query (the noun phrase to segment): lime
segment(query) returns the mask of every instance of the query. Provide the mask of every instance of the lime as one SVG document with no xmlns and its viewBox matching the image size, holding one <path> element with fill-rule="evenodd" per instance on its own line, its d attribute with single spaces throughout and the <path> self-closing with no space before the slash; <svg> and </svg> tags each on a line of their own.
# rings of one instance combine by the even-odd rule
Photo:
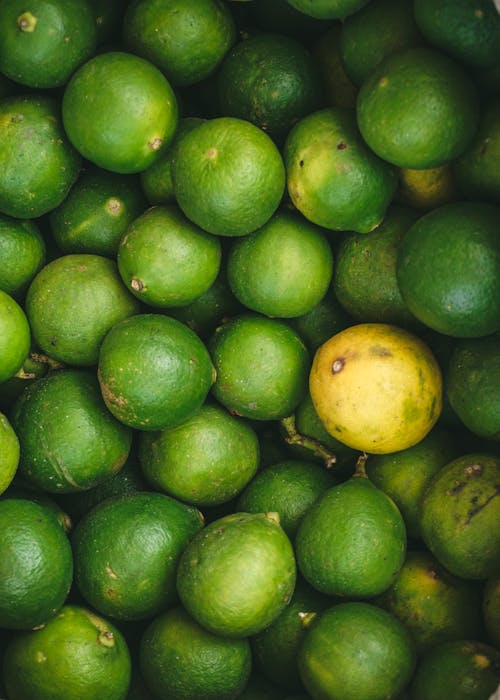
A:
<svg viewBox="0 0 500 700">
<path fill-rule="evenodd" d="M 28 290 L 25 307 L 35 341 L 42 350 L 57 360 L 74 365 L 85 366 L 97 364 L 99 349 L 105 335 L 114 324 L 138 312 L 139 304 L 123 285 L 115 262 L 102 256 L 90 254 L 69 254 L 57 258 L 48 263 L 34 278 Z"/>
<path fill-rule="evenodd" d="M 215 635 L 203 628 L 180 607 L 175 607 L 153 620 L 144 633 L 140 646 L 140 666 L 147 684 L 157 697 L 167 697 L 172 700 L 234 700 L 245 686 L 249 678 L 252 662 L 249 639 L 230 639 Z"/>
<path fill-rule="evenodd" d="M 383 700 L 396 697 L 407 685 L 413 673 L 416 661 L 414 648 L 408 631 L 398 620 L 386 611 L 364 602 L 340 603 L 321 613 L 312 623 L 305 636 L 298 655 L 299 672 L 306 689 L 315 698 L 327 698 L 331 700 Z"/>
<path fill-rule="evenodd" d="M 325 295 L 331 280 L 333 268 L 333 256 L 326 232 L 305 219 L 298 213 L 280 211 L 256 231 L 235 241 L 230 249 L 227 264 L 228 281 L 235 296 L 249 309 L 273 317 L 288 318 L 303 315 L 312 309 Z"/>
<path fill-rule="evenodd" d="M 500 647 L 500 576 L 488 579 L 484 586 L 483 603 L 482 609 L 484 622 L 489 638 L 494 646 Z"/>
<path fill-rule="evenodd" d="M 16 218 L 29 219 L 38 217 L 48 212 L 62 202 L 76 179 L 81 165 L 81 158 L 68 140 L 61 123 L 57 100 L 45 95 L 22 95 L 11 97 L 6 97 L 0 100 L 0 122 L 2 126 L 2 139 L 0 145 L 0 158 L 2 165 L 0 172 L 0 212 Z"/>
<path fill-rule="evenodd" d="M 231 117 L 220 117 L 206 121 L 184 136 L 178 146 L 172 172 L 175 196 L 180 207 L 187 217 L 210 233 L 225 236 L 240 236 L 255 230 L 264 224 L 278 207 L 285 188 L 285 175 L 283 162 L 280 153 L 270 137 L 255 125 L 245 120 Z"/>
<path fill-rule="evenodd" d="M 227 53 L 217 74 L 217 87 L 221 111 L 224 115 L 248 120 L 261 128 L 281 144 L 294 122 L 320 107 L 320 85 L 313 61 L 308 51 L 299 41 L 281 34 L 262 33 L 251 37 L 237 44 Z"/>
<path fill-rule="evenodd" d="M 209 342 L 209 348 L 217 375 L 212 391 L 215 398 L 232 412 L 244 417 L 259 420 L 277 420 L 291 414 L 305 395 L 307 388 L 307 377 L 310 365 L 309 354 L 299 336 L 285 322 L 256 314 L 247 313 L 235 317 L 218 327 Z"/>
<path fill-rule="evenodd" d="M 159 430 L 178 425 L 193 415 L 202 405 L 215 378 L 215 372 L 207 349 L 195 333 L 179 321 L 161 314 L 141 314 L 115 324 L 105 337 L 99 354 L 98 376 L 105 403 L 111 413 L 126 425 L 142 430 Z"/>
<path fill-rule="evenodd" d="M 4 382 L 13 376 L 22 366 L 30 350 L 31 335 L 28 320 L 21 306 L 8 294 L 0 289 L 0 382 Z"/>
<path fill-rule="evenodd" d="M 288 192 L 295 207 L 309 220 L 328 229 L 355 231 L 365 233 L 375 228 L 382 220 L 396 189 L 397 183 L 395 171 L 389 164 L 381 160 L 366 146 L 357 129 L 354 111 L 335 107 L 314 112 L 300 120 L 289 133 L 284 146 L 284 159 L 286 170 Z"/>
<path fill-rule="evenodd" d="M 370 453 L 384 454 L 406 449 L 423 439 L 436 422 L 440 414 L 442 402 L 442 381 L 441 372 L 436 360 L 427 345 L 416 336 L 401 328 L 387 324 L 367 323 L 352 326 L 333 336 L 317 350 L 313 360 L 309 381 L 311 397 L 319 417 L 329 433 L 350 447 Z"/>
<path fill-rule="evenodd" d="M 49 215 L 50 229 L 60 251 L 64 253 L 91 253 L 116 258 L 118 244 L 128 224 L 142 213 L 147 206 L 138 181 L 131 176 L 121 175 L 91 168 L 82 174 L 59 207 L 55 208 Z"/>
<path fill-rule="evenodd" d="M 165 308 L 187 304 L 192 302 L 211 287 L 218 274 L 221 260 L 221 249 L 219 239 L 195 225 L 174 205 L 152 207 L 131 222 L 125 231 L 118 248 L 117 264 L 123 281 L 132 294 L 149 306 Z"/>
<path fill-rule="evenodd" d="M 500 573 L 500 510 L 498 506 L 500 466 L 500 458 L 480 453 L 471 453 L 451 461 L 438 472 L 429 484 L 421 503 L 421 530 L 425 544 L 443 566 L 456 576 L 467 579 L 485 579 Z"/>
<path fill-rule="evenodd" d="M 46 246 L 37 223 L 32 220 L 22 220 L 0 215 L 0 289 L 12 296 L 18 298 L 23 295 L 32 279 L 45 263 Z"/>
<path fill-rule="evenodd" d="M 130 680 L 131 664 L 128 647 L 121 633 L 111 624 L 91 611 L 79 606 L 65 605 L 59 613 L 45 624 L 42 629 L 17 635 L 11 641 L 6 652 L 4 661 L 5 683 L 9 697 L 21 700 L 98 700 L 104 696 L 109 700 L 125 700 Z"/>
<path fill-rule="evenodd" d="M 217 635 L 240 638 L 255 634 L 272 623 L 289 602 L 295 586 L 296 570 L 294 554 L 290 541 L 279 525 L 277 514 L 265 514 L 233 513 L 212 522 L 195 535 L 182 554 L 177 572 L 177 586 L 180 599 L 185 608 L 203 627 Z"/>
<path fill-rule="evenodd" d="M 363 476 L 356 476 L 339 485 L 330 487 L 306 512 L 299 527 L 296 539 L 296 553 L 299 570 L 308 582 L 320 591 L 332 595 L 370 598 L 383 592 L 394 582 L 403 564 L 406 550 L 406 533 L 402 516 L 392 500 Z"/>
<path fill-rule="evenodd" d="M 116 472 L 122 467 L 130 450 L 132 437 L 130 431 L 110 415 L 103 402 L 95 375 L 84 370 L 65 369 L 48 375 L 30 384 L 16 402 L 13 412 L 13 425 L 21 444 L 21 457 L 19 472 L 30 484 L 50 493 L 69 493 L 89 489 L 103 479 Z"/>
<path fill-rule="evenodd" d="M 251 426 L 243 420 L 231 415 L 227 410 L 217 405 L 205 404 L 190 418 L 177 427 L 164 430 L 160 433 L 143 433 L 140 442 L 140 459 L 143 472 L 146 478 L 155 488 L 183 501 L 199 506 L 210 506 L 228 502 L 239 494 L 255 474 L 259 465 L 259 445 L 257 436 Z"/>
<path fill-rule="evenodd" d="M 478 110 L 477 97 L 473 83 L 463 68 L 445 54 L 429 48 L 410 48 L 395 53 L 385 58 L 369 76 L 361 87 L 357 101 L 357 116 L 359 128 L 369 147 L 384 160 L 399 166 L 409 168 L 429 168 L 438 166 L 457 157 L 467 148 L 473 137 L 478 125 Z"/>
<path fill-rule="evenodd" d="M 177 599 L 175 577 L 178 560 L 187 543 L 202 526 L 201 516 L 197 510 L 163 494 L 143 492 L 137 492 L 107 499 L 91 510 L 78 524 L 72 537 L 75 565 L 75 581 L 84 599 L 96 610 L 103 615 L 122 620 L 146 619 L 174 604 Z"/>
<path fill-rule="evenodd" d="M 1 499 L 21 499 L 31 501 L 43 507 L 49 515 L 51 515 L 68 536 L 71 532 L 73 527 L 73 523 L 69 514 L 51 497 L 45 492 L 31 489 L 31 485 L 27 485 L 17 474 L 15 478 L 8 489 L 1 495 Z"/>
<path fill-rule="evenodd" d="M 134 173 L 145 169 L 153 163 L 172 138 L 177 126 L 178 111 L 176 98 L 168 81 L 158 69 L 143 58 L 119 51 L 98 54 L 85 63 L 74 73 L 65 90 L 62 102 L 62 115 L 64 127 L 71 142 L 84 157 L 100 167 L 119 173 Z M 101 89 L 105 83 L 106 90 Z"/>
<path fill-rule="evenodd" d="M 23 0 L 7 0 L 0 5 L 0 70 L 8 77 L 19 83 L 35 88 L 50 88 L 64 85 L 76 68 L 95 52 L 97 35 L 93 14 L 88 3 L 77 0 L 31 0 L 28 4 Z"/>
<path fill-rule="evenodd" d="M 0 413 L 0 443 L 1 447 L 0 460 L 0 495 L 7 489 L 15 475 L 19 463 L 20 451 L 19 440 L 8 419 L 3 413 Z"/>
<path fill-rule="evenodd" d="M 0 546 L 0 628 L 26 630 L 44 623 L 64 604 L 72 582 L 73 566 L 71 547 L 65 532 L 50 510 L 39 504 L 29 500 L 14 498 L 0 499 L 0 519 L 2 535 Z"/>
<path fill-rule="evenodd" d="M 396 272 L 401 294 L 409 310 L 423 323 L 440 333 L 457 337 L 476 337 L 488 335 L 500 329 L 500 240 L 498 234 L 498 219 L 500 208 L 487 203 L 459 201 L 436 208 L 424 215 L 408 229 L 400 245 Z"/>
<path fill-rule="evenodd" d="M 0 410 L 8 411 L 15 401 L 23 391 L 25 387 L 37 379 L 46 375 L 49 370 L 49 365 L 46 357 L 35 352 L 30 352 L 26 357 L 18 372 L 5 382 L 0 383 Z"/>
<path fill-rule="evenodd" d="M 368 3 L 369 0 L 317 0 L 313 2 L 313 0 L 288 0 L 289 4 L 293 7 L 307 15 L 320 19 L 341 19 L 356 12 L 361 8 Z"/>
<path fill-rule="evenodd" d="M 400 178 L 398 191 L 396 193 L 395 199 L 401 203 L 419 210 L 430 210 L 456 200 L 458 196 L 457 186 L 453 168 L 451 163 L 446 163 L 437 167 L 424 169 L 400 168 L 399 173 Z"/>
</svg>

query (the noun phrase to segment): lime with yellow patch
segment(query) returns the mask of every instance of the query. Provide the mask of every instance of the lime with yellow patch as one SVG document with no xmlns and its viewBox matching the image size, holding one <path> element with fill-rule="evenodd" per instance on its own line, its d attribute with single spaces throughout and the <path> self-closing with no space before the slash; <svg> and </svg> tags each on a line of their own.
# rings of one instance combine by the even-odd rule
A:
<svg viewBox="0 0 500 700">
<path fill-rule="evenodd" d="M 417 169 L 411 168 L 399 168 L 399 187 L 396 193 L 396 200 L 417 210 L 430 210 L 453 201 L 458 198 L 458 190 L 453 168 L 449 162 L 432 168 Z"/>
<path fill-rule="evenodd" d="M 309 382 L 311 396 L 318 415 L 328 432 L 345 444 L 356 449 L 375 454 L 394 452 L 412 446 L 425 437 L 439 417 L 442 404 L 442 376 L 437 362 L 427 345 L 413 334 L 401 328 L 387 324 L 368 323 L 351 326 L 332 337 L 317 350 L 312 365 Z"/>
</svg>

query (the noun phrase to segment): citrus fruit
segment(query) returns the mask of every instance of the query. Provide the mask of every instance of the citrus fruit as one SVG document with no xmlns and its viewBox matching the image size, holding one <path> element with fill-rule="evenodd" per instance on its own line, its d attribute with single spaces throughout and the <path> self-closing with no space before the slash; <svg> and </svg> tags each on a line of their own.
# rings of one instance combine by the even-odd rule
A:
<svg viewBox="0 0 500 700">
<path fill-rule="evenodd" d="M 32 279 L 45 263 L 46 246 L 37 223 L 32 220 L 22 220 L 0 215 L 0 289 L 12 296 L 21 298 Z"/>
<path fill-rule="evenodd" d="M 370 598 L 383 592 L 393 583 L 403 564 L 406 547 L 406 532 L 402 516 L 392 500 L 363 476 L 355 476 L 339 485 L 330 487 L 308 510 L 301 521 L 296 538 L 296 553 L 299 570 L 307 581 L 321 592 L 331 595 Z"/>
<path fill-rule="evenodd" d="M 71 532 L 73 527 L 73 523 L 71 517 L 61 506 L 58 502 L 57 502 L 45 492 L 33 489 L 16 475 L 15 479 L 4 493 L 0 495 L 2 499 L 21 499 L 31 501 L 43 507 L 49 515 L 51 515 L 68 536 Z"/>
<path fill-rule="evenodd" d="M 430 211 L 415 222 L 407 231 L 400 245 L 396 272 L 401 294 L 409 310 L 423 323 L 440 333 L 458 337 L 476 337 L 488 335 L 500 329 L 500 240 L 498 234 L 498 217 L 500 209 L 493 205 L 480 202 L 462 201 L 448 204 Z"/>
<path fill-rule="evenodd" d="M 489 638 L 494 646 L 500 647 L 500 576 L 488 580 L 485 584 L 484 589 L 482 610 L 483 614 L 484 622 Z"/>
<path fill-rule="evenodd" d="M 285 189 L 285 175 L 283 161 L 279 151 L 270 137 L 255 125 L 245 120 L 231 117 L 218 117 L 205 122 L 184 136 L 178 145 L 172 169 L 175 196 L 180 207 L 192 221 L 211 233 L 223 236 L 238 236 L 247 234 L 263 225 L 277 209 Z"/>
<path fill-rule="evenodd" d="M 315 698 L 327 698 L 331 700 L 383 700 L 396 697 L 407 685 L 413 673 L 416 661 L 414 648 L 408 631 L 397 619 L 385 611 L 371 604 L 362 602 L 348 602 L 335 605 L 322 613 L 314 620 L 306 633 L 298 654 L 299 672 L 307 691 Z"/>
<path fill-rule="evenodd" d="M 295 586 L 296 572 L 295 558 L 290 541 L 280 526 L 277 514 L 265 514 L 233 513 L 212 522 L 194 536 L 182 553 L 177 572 L 177 587 L 180 599 L 185 608 L 200 625 L 215 634 L 230 637 L 246 637 L 260 631 L 272 623 L 289 602 Z"/>
<path fill-rule="evenodd" d="M 0 289 L 0 382 L 4 382 L 13 376 L 22 366 L 30 350 L 31 335 L 29 323 L 23 308 L 8 294 Z"/>
<path fill-rule="evenodd" d="M 466 0 L 415 0 L 414 5 L 415 19 L 422 33 L 429 42 L 466 65 L 487 67 L 497 64 L 500 54 L 500 18 L 496 6 L 487 0 L 480 0 L 472 5 Z"/>
<path fill-rule="evenodd" d="M 178 112 L 177 101 L 169 82 L 157 68 L 143 58 L 121 51 L 110 51 L 93 56 L 74 73 L 65 89 L 62 101 L 62 120 L 69 139 L 84 157 L 100 167 L 119 173 L 134 173 L 145 169 L 152 164 L 172 138 L 178 123 Z M 103 83 L 108 87 L 102 90 Z"/>
<path fill-rule="evenodd" d="M 73 365 L 88 366 L 97 364 L 99 349 L 105 335 L 114 324 L 138 312 L 139 304 L 123 285 L 115 262 L 100 255 L 88 254 L 68 254 L 56 258 L 43 267 L 30 284 L 26 298 L 25 308 L 31 327 L 34 340 L 41 349 L 55 359 Z"/>
<path fill-rule="evenodd" d="M 366 472 L 371 481 L 394 501 L 398 507 L 404 519 L 408 535 L 415 538 L 420 538 L 420 502 L 427 486 L 431 479 L 442 467 L 453 459 L 459 456 L 459 450 L 453 435 L 437 424 L 417 445 L 389 454 L 371 455 L 366 464 Z"/>
<path fill-rule="evenodd" d="M 37 379 L 46 375 L 49 370 L 49 366 L 45 357 L 35 352 L 30 352 L 26 357 L 20 369 L 16 374 L 6 381 L 0 384 L 0 410 L 9 410 L 10 408 L 23 391 L 25 387 Z"/>
<path fill-rule="evenodd" d="M 288 192 L 295 207 L 310 221 L 326 228 L 334 230 L 348 230 L 365 233 L 373 229 L 380 223 L 395 192 L 397 184 L 396 175 L 392 167 L 378 158 L 365 144 L 358 131 L 353 110 L 332 107 L 312 113 L 297 122 L 288 134 L 284 148 L 284 159 L 286 170 Z"/>
<path fill-rule="evenodd" d="M 89 3 L 75 0 L 33 0 L 27 4 L 21 0 L 7 0 L 0 6 L 0 70 L 7 76 L 19 83 L 36 88 L 49 88 L 64 85 L 77 67 L 92 55 L 96 47 L 96 27 Z"/>
<path fill-rule="evenodd" d="M 212 392 L 215 398 L 229 410 L 241 416 L 258 420 L 277 420 L 291 414 L 305 395 L 307 388 L 307 376 L 310 364 L 308 352 L 299 336 L 285 322 L 256 314 L 246 313 L 234 317 L 217 328 L 208 345 L 217 376 Z"/>
<path fill-rule="evenodd" d="M 296 317 L 291 318 L 287 321 L 298 333 L 312 354 L 316 349 L 334 334 L 344 329 L 352 323 L 349 317 L 343 308 L 339 303 L 334 292 L 332 283 L 330 285 L 325 294 L 319 302 L 304 314 Z"/>
<path fill-rule="evenodd" d="M 439 166 L 457 157 L 467 148 L 475 133 L 478 123 L 478 104 L 474 85 L 462 66 L 441 52 L 423 47 L 402 50 L 385 58 L 368 77 L 361 87 L 357 101 L 357 118 L 360 131 L 368 146 L 381 158 L 400 167 L 413 168 L 429 168 Z"/>
<path fill-rule="evenodd" d="M 90 168 L 82 174 L 60 206 L 51 211 L 49 216 L 50 228 L 58 247 L 62 253 L 90 253 L 115 258 L 119 242 L 128 224 L 146 210 L 146 201 L 138 181 L 132 177 Z"/>
<path fill-rule="evenodd" d="M 363 234 L 349 233 L 344 235 L 337 250 L 333 281 L 333 289 L 338 300 L 350 317 L 358 322 L 379 322 L 407 326 L 415 325 L 416 321 L 405 305 L 396 278 L 396 264 L 400 243 L 405 233 L 419 216 L 414 210 L 391 204 L 382 223 L 372 232 Z"/>
<path fill-rule="evenodd" d="M 481 602 L 481 589 L 473 582 L 464 580 L 450 574 L 428 551 L 410 551 L 395 581 L 375 602 L 398 618 L 411 633 L 419 654 L 444 641 L 463 639 L 476 639 L 481 637 L 482 629 Z"/>
<path fill-rule="evenodd" d="M 50 493 L 69 493 L 89 489 L 103 479 L 119 470 L 124 463 L 130 450 L 132 436 L 130 431 L 110 415 L 102 400 L 97 381 L 93 373 L 72 369 L 66 369 L 48 375 L 30 384 L 15 403 L 12 416 L 13 426 L 21 444 L 21 459 L 18 471 L 31 485 Z"/>
<path fill-rule="evenodd" d="M 313 61 L 307 49 L 297 40 L 281 34 L 267 33 L 259 33 L 237 44 L 227 53 L 217 74 L 217 85 L 220 108 L 224 115 L 248 120 L 261 128 L 281 144 L 294 122 L 320 107 L 320 85 Z"/>
<path fill-rule="evenodd" d="M 301 216 L 297 213 L 280 211 L 255 232 L 234 241 L 227 258 L 227 274 L 231 289 L 240 302 L 252 310 L 273 317 L 288 318 L 303 315 L 312 309 L 325 295 L 331 280 L 333 268 L 333 257 L 330 245 L 324 231 Z"/>
<path fill-rule="evenodd" d="M 456 576 L 467 579 L 485 579 L 500 573 L 500 510 L 498 506 L 499 489 L 500 459 L 487 454 L 472 453 L 460 457 L 448 463 L 435 476 L 429 484 L 421 503 L 421 530 L 425 544 L 443 566 Z"/>
<path fill-rule="evenodd" d="M 177 425 L 186 420 L 201 407 L 215 378 L 215 373 L 207 349 L 195 333 L 179 321 L 161 314 L 141 314 L 115 324 L 107 334 L 102 344 L 99 357 L 98 376 L 104 400 L 110 412 L 124 424 L 140 430 L 159 430 Z"/>
<path fill-rule="evenodd" d="M 180 555 L 190 539 L 202 526 L 202 520 L 197 510 L 163 494 L 144 492 L 138 492 L 110 498 L 99 504 L 83 517 L 75 529 L 72 539 L 75 565 L 75 581 L 83 597 L 92 607 L 103 615 L 122 620 L 147 619 L 176 602 L 175 572 Z"/>
<path fill-rule="evenodd" d="M 423 41 L 415 21 L 413 13 L 413 0 L 373 0 L 343 21 L 340 39 L 340 49 L 342 62 L 349 78 L 355 83 L 359 87 L 370 74 L 385 57 L 403 49 L 419 46 Z"/>
<path fill-rule="evenodd" d="M 259 472 L 250 482 L 239 496 L 235 506 L 238 511 L 254 513 L 265 512 L 279 512 L 280 524 L 290 539 L 294 539 L 301 521 L 311 506 L 330 487 L 335 483 L 332 474 L 321 466 L 312 462 L 297 460 L 287 460 L 269 466 Z"/>
<path fill-rule="evenodd" d="M 474 640 L 448 641 L 431 649 L 426 654 L 419 662 L 410 687 L 410 691 L 412 700 L 440 700 L 444 697 L 452 697 L 456 700 L 484 700 L 494 694 L 497 689 L 500 678 L 500 652 L 488 645 Z"/>
<path fill-rule="evenodd" d="M 68 140 L 61 122 L 58 101 L 44 94 L 25 95 L 6 97 L 0 100 L 0 122 L 2 126 L 2 138 L 0 146 L 0 159 L 2 163 L 0 174 L 0 212 L 16 218 L 29 219 L 41 216 L 60 204 L 64 199 L 78 175 L 81 164 L 81 158 Z"/>
<path fill-rule="evenodd" d="M 249 678 L 252 662 L 249 639 L 231 639 L 212 634 L 192 619 L 182 607 L 174 607 L 162 615 L 155 618 L 146 629 L 140 643 L 140 667 L 147 684 L 157 697 L 167 697 L 172 700 L 234 700 L 245 686 Z"/>
<path fill-rule="evenodd" d="M 404 168 L 399 168 L 399 187 L 394 198 L 401 203 L 419 210 L 430 210 L 458 199 L 458 191 L 451 162 L 433 168 L 422 169 Z"/>
<path fill-rule="evenodd" d="M 221 256 L 221 249 L 219 239 L 195 225 L 174 205 L 164 205 L 151 208 L 131 222 L 125 231 L 118 248 L 117 262 L 120 274 L 125 285 L 136 297 L 149 306 L 164 308 L 188 304 L 208 290 L 215 280 L 219 271 Z"/>
<path fill-rule="evenodd" d="M 5 685 L 10 698 L 18 700 L 93 700 L 105 697 L 109 700 L 125 700 L 130 680 L 131 664 L 129 650 L 121 633 L 110 623 L 86 608 L 73 605 L 67 605 L 39 630 L 20 634 L 12 638 L 5 655 L 4 663 Z"/>
<path fill-rule="evenodd" d="M 24 499 L 14 498 L 0 500 L 0 519 L 2 535 L 0 546 L 0 627 L 7 629 L 27 630 L 44 623 L 64 604 L 71 585 L 73 573 L 73 563 L 70 543 L 63 529 L 50 511 L 40 504 Z"/>
<path fill-rule="evenodd" d="M 500 441 L 500 403 L 498 397 L 498 385 L 500 381 L 500 350 L 497 336 L 493 335 L 485 337 L 458 341 L 451 356 L 446 377 L 446 390 L 451 406 L 462 422 L 471 432 L 482 437 Z"/>
<path fill-rule="evenodd" d="M 190 418 L 177 427 L 164 430 L 160 433 L 142 433 L 140 444 L 140 459 L 143 472 L 146 478 L 155 488 L 183 501 L 200 506 L 221 504 L 229 501 L 241 492 L 254 475 L 259 465 L 259 445 L 257 435 L 250 425 L 217 405 L 205 404 Z"/>
<path fill-rule="evenodd" d="M 19 462 L 20 451 L 19 440 L 8 419 L 3 413 L 0 413 L 0 444 L 2 448 L 0 455 L 0 495 L 7 489 L 15 475 Z"/>
<path fill-rule="evenodd" d="M 293 7 L 307 15 L 320 19 L 341 19 L 357 11 L 362 7 L 367 4 L 368 0 L 318 0 L 314 2 L 311 0 L 288 0 L 289 4 Z"/>
<path fill-rule="evenodd" d="M 370 453 L 383 454 L 405 449 L 422 440 L 438 419 L 442 403 L 442 383 L 441 372 L 436 360 L 427 345 L 416 336 L 401 328 L 386 324 L 369 323 L 354 325 L 333 336 L 317 350 L 313 360 L 309 381 L 311 397 L 319 417 L 329 433 L 350 447 Z"/>
</svg>

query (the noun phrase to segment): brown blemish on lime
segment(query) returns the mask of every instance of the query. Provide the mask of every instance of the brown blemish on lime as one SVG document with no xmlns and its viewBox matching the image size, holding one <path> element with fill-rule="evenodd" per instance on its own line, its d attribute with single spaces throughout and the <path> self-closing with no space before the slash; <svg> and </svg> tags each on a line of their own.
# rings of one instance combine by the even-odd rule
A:
<svg viewBox="0 0 500 700">
<path fill-rule="evenodd" d="M 343 150 L 347 149 L 347 144 L 344 142 L 340 142 L 337 146 L 337 150 Z"/>
<path fill-rule="evenodd" d="M 163 144 L 163 140 L 159 137 L 154 137 L 149 143 L 148 141 L 148 146 L 150 150 L 155 151 L 159 150 L 161 148 Z"/>
<path fill-rule="evenodd" d="M 483 467 L 479 464 L 473 464 L 475 465 L 470 465 L 466 467 L 465 472 L 466 476 L 470 477 L 481 476 L 481 475 L 483 471 Z"/>
<path fill-rule="evenodd" d="M 115 645 L 115 641 L 114 636 L 112 632 L 108 630 L 108 631 L 101 632 L 98 636 L 98 640 L 99 644 L 107 648 L 113 648 Z"/>
<path fill-rule="evenodd" d="M 116 574 L 111 568 L 108 564 L 105 568 L 106 573 L 110 576 L 109 577 L 115 580 L 118 578 Z"/>
<path fill-rule="evenodd" d="M 341 357 L 334 360 L 332 364 L 332 372 L 333 374 L 337 374 L 342 371 L 345 365 L 345 358 Z"/>
<path fill-rule="evenodd" d="M 31 33 L 35 30 L 38 19 L 30 12 L 26 11 L 20 15 L 17 19 L 17 24 L 19 28 L 22 32 Z"/>
<path fill-rule="evenodd" d="M 139 292 L 143 291 L 144 287 L 143 283 L 140 279 L 136 278 L 132 278 L 130 285 L 133 290 L 137 292 Z"/>
<path fill-rule="evenodd" d="M 207 156 L 212 159 L 216 157 L 217 153 L 217 149 L 213 147 L 207 151 Z"/>
<path fill-rule="evenodd" d="M 106 206 L 107 210 L 113 215 L 116 215 L 120 213 L 122 209 L 122 203 L 119 199 L 115 198 L 111 198 L 107 201 Z"/>
</svg>

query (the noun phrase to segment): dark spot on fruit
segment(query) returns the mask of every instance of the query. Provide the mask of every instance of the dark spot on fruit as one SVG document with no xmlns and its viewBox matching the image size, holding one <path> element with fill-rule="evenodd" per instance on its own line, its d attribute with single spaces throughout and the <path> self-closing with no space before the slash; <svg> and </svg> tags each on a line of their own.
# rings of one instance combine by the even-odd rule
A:
<svg viewBox="0 0 500 700">
<path fill-rule="evenodd" d="M 435 580 L 438 580 L 440 577 L 437 571 L 433 568 L 429 568 L 428 571 L 429 577 Z"/>
<path fill-rule="evenodd" d="M 304 160 L 300 160 L 299 162 L 299 166 L 302 167 L 304 166 Z"/>
<path fill-rule="evenodd" d="M 496 485 L 495 492 L 490 495 L 483 503 L 479 505 L 475 505 L 474 507 L 470 509 L 467 515 L 467 519 L 465 521 L 465 525 L 468 525 L 474 517 L 492 502 L 494 498 L 500 495 L 500 485 Z"/>
<path fill-rule="evenodd" d="M 344 142 L 340 142 L 337 146 L 337 150 L 345 150 L 347 148 L 347 144 Z"/>
<path fill-rule="evenodd" d="M 470 465 L 466 467 L 465 472 L 466 476 L 469 477 L 481 476 L 482 472 L 483 474 L 483 469 L 482 465 L 478 464 L 473 464 L 475 465 Z"/>
<path fill-rule="evenodd" d="M 455 495 L 461 492 L 464 487 L 465 487 L 465 482 L 455 481 L 453 487 L 447 492 L 451 495 Z"/>
</svg>

